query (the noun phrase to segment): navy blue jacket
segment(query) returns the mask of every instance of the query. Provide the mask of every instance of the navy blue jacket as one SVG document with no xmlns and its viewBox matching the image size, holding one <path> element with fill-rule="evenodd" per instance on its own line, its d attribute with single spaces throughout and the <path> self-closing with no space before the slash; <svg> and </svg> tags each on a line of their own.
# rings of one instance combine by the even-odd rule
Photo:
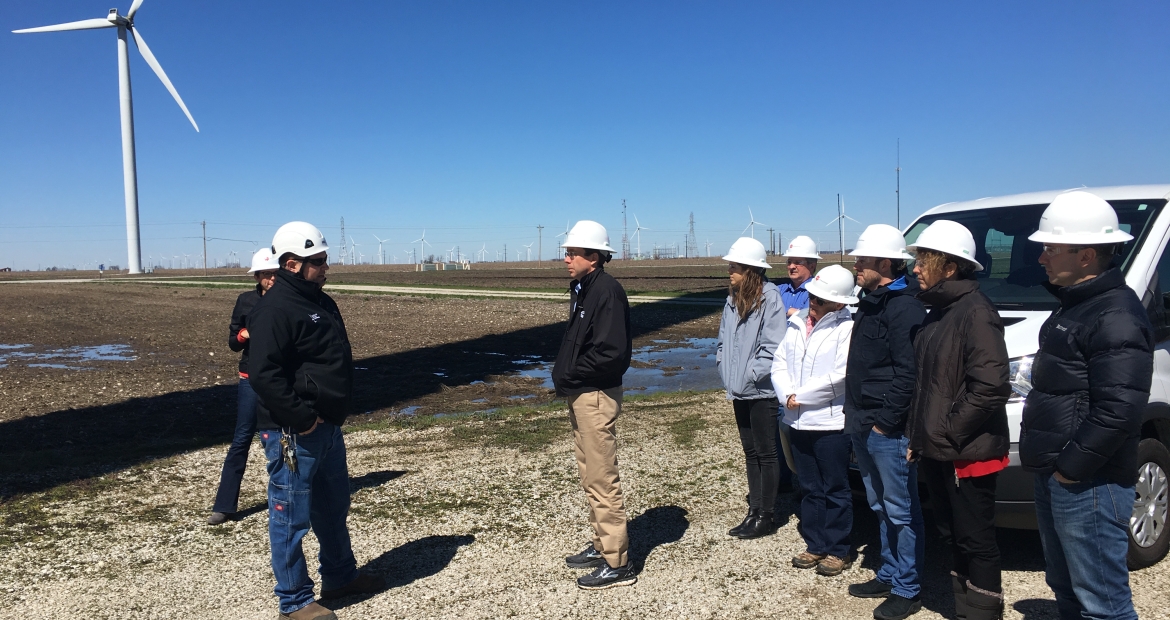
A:
<svg viewBox="0 0 1170 620">
<path fill-rule="evenodd" d="M 577 280 L 570 284 L 570 312 L 568 324 L 553 368 L 552 377 L 557 395 L 566 396 L 621 386 L 624 373 L 629 368 L 632 354 L 632 339 L 630 325 L 630 309 L 625 291 L 615 279 L 599 267 L 580 280 L 581 290 L 576 292 Z"/>
</svg>

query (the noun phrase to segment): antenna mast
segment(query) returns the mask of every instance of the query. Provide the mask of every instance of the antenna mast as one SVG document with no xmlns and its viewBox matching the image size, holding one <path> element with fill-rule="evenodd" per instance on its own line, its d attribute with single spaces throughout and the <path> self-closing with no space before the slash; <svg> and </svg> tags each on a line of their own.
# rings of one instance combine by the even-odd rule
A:
<svg viewBox="0 0 1170 620">
<path fill-rule="evenodd" d="M 346 249 L 344 217 L 340 217 L 340 241 L 339 264 L 344 265 L 346 260 Z"/>
<path fill-rule="evenodd" d="M 538 235 L 538 262 L 542 262 L 542 231 L 544 227 L 543 225 L 537 225 Z"/>
<path fill-rule="evenodd" d="M 900 223 L 900 138 L 897 139 L 897 149 L 896 186 L 896 215 L 897 219 L 896 220 L 898 229 L 901 230 Z"/>
<path fill-rule="evenodd" d="M 624 198 L 622 201 L 623 227 L 622 242 L 622 260 L 629 260 L 630 256 L 630 246 L 627 231 L 626 201 Z"/>
<path fill-rule="evenodd" d="M 686 258 L 698 257 L 697 240 L 695 232 L 694 217 L 694 213 L 690 211 L 688 232 L 686 240 Z"/>
</svg>

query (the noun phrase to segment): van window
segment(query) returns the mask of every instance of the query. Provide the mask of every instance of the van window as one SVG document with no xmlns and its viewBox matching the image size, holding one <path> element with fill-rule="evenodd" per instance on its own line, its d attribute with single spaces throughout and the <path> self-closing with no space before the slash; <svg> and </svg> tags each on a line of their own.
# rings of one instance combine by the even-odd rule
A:
<svg viewBox="0 0 1170 620">
<path fill-rule="evenodd" d="M 1047 281 L 1043 267 L 1037 262 L 1043 245 L 1027 240 L 1028 236 L 1037 230 L 1040 217 L 1047 205 L 1041 204 L 978 209 L 925 216 L 916 221 L 906 233 L 907 244 L 913 243 L 924 228 L 935 221 L 945 219 L 955 221 L 967 227 L 976 241 L 976 260 L 985 267 L 977 276 L 982 291 L 1002 310 L 1051 310 L 1057 307 L 1057 301 L 1042 284 Z M 1128 269 L 1135 248 L 1143 242 L 1152 223 L 1165 205 L 1166 200 L 1149 200 L 1110 201 L 1118 215 L 1120 228 L 1136 238 L 1123 245 L 1116 262 L 1124 271 Z M 1163 277 L 1170 285 L 1170 269 L 1165 269 Z M 1164 284 L 1161 290 L 1170 291 Z"/>
<path fill-rule="evenodd" d="M 1147 308 L 1148 316 L 1155 331 L 1155 340 L 1160 343 L 1170 338 L 1170 243 L 1163 252 L 1157 265 L 1157 270 L 1151 280 L 1149 288 L 1143 298 L 1143 302 Z"/>
</svg>

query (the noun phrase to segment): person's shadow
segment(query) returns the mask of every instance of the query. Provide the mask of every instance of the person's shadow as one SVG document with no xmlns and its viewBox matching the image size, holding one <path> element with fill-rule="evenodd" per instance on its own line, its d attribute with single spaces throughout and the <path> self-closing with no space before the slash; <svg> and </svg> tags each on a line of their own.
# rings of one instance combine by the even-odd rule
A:
<svg viewBox="0 0 1170 620">
<path fill-rule="evenodd" d="M 1023 616 L 1024 620 L 1056 620 L 1060 618 L 1058 607 L 1054 600 L 1039 599 L 1032 598 L 1014 602 L 1011 606 Z"/>
<path fill-rule="evenodd" d="M 686 517 L 689 511 L 677 506 L 660 506 L 648 510 L 628 522 L 627 529 L 630 542 L 629 558 L 634 564 L 636 571 L 640 572 L 649 554 L 658 546 L 680 540 L 690 525 Z"/>
<path fill-rule="evenodd" d="M 385 470 L 366 473 L 360 476 L 349 478 L 351 496 L 359 490 L 380 486 L 406 474 L 406 471 L 392 470 Z M 250 516 L 267 510 L 268 506 L 267 502 L 261 502 L 239 511 L 233 516 L 233 520 L 240 521 Z"/>
<path fill-rule="evenodd" d="M 421 579 L 437 574 L 449 565 L 460 547 L 472 544 L 476 540 L 473 535 L 437 535 L 426 537 L 406 543 L 384 553 L 361 567 L 361 571 L 383 576 L 386 580 L 387 589 L 402 587 Z M 373 592 L 328 601 L 325 605 L 334 611 L 362 602 L 381 593 Z"/>
</svg>

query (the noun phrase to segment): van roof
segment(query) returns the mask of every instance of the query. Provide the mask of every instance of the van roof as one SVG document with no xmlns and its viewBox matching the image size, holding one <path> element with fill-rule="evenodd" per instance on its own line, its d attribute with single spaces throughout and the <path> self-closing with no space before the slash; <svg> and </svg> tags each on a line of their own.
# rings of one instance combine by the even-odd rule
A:
<svg viewBox="0 0 1170 620">
<path fill-rule="evenodd" d="M 1026 205 L 1049 204 L 1060 194 L 1071 191 L 1080 190 L 1089 192 L 1109 201 L 1117 200 L 1166 199 L 1170 196 L 1170 184 L 1096 187 L 1081 187 L 1019 194 L 996 197 L 988 197 L 975 200 L 945 203 L 926 211 L 923 215 L 956 212 L 977 209 Z"/>
</svg>

